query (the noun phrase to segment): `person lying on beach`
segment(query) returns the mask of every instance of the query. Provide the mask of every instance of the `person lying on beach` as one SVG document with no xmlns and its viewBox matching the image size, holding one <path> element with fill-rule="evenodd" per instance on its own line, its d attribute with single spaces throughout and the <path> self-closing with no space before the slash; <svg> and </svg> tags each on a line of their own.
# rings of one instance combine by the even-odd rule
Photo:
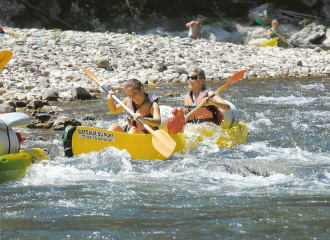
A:
<svg viewBox="0 0 330 240">
<path fill-rule="evenodd" d="M 219 95 L 216 95 L 212 98 L 208 102 L 206 98 L 212 95 L 214 92 L 207 89 L 205 84 L 206 79 L 205 74 L 203 70 L 199 68 L 195 68 L 189 71 L 187 78 L 188 86 L 191 91 L 185 95 L 184 101 L 185 115 L 186 115 L 202 102 L 204 106 L 195 111 L 193 114 L 186 119 L 186 123 L 194 123 L 211 122 L 216 124 L 221 125 L 223 117 L 219 108 L 227 111 L 230 110 L 230 105 L 225 102 Z"/>
<path fill-rule="evenodd" d="M 133 116 L 127 115 L 127 124 L 123 130 L 118 124 L 114 123 L 110 126 L 109 130 L 113 131 L 124 132 L 132 133 L 145 134 L 149 133 L 139 121 L 136 120 L 139 118 L 153 129 L 157 130 L 161 123 L 161 119 L 160 110 L 158 103 L 158 98 L 150 96 L 146 93 L 145 93 L 143 84 L 139 80 L 131 79 L 126 82 L 125 88 L 125 92 L 127 96 L 122 102 L 135 113 Z M 107 97 L 108 107 L 111 113 L 117 114 L 126 110 L 119 104 L 114 104 L 112 95 L 116 94 L 111 90 L 110 90 Z"/>
<path fill-rule="evenodd" d="M 5 34 L 4 30 L 0 22 L 0 34 Z"/>
<path fill-rule="evenodd" d="M 191 22 L 186 24 L 186 27 L 190 27 L 189 28 L 188 38 L 197 39 L 201 39 L 201 35 L 202 27 L 201 23 L 203 22 L 203 17 L 202 15 L 198 15 L 196 18 L 196 21 L 191 21 Z"/>
<path fill-rule="evenodd" d="M 277 30 L 278 26 L 278 22 L 275 18 L 272 22 L 272 26 L 269 30 L 268 28 L 267 34 L 267 38 L 268 40 L 279 36 L 276 35 L 276 33 L 281 36 L 282 36 L 282 34 L 280 30 Z"/>
</svg>

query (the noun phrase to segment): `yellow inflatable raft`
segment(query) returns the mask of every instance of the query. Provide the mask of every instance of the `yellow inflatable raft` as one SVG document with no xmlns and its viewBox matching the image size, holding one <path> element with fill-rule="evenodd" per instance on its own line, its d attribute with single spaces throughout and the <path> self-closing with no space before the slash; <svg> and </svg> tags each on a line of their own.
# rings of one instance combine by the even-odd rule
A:
<svg viewBox="0 0 330 240">
<path fill-rule="evenodd" d="M 42 160 L 49 159 L 45 151 L 39 148 L 31 148 L 33 149 L 22 150 L 19 152 L 0 156 L 0 183 L 5 181 L 17 179 L 23 176 L 26 172 L 28 167 L 32 165 L 32 164 Z"/>
<path fill-rule="evenodd" d="M 84 126 L 78 126 L 76 127 L 68 126 L 62 135 L 62 139 L 64 146 L 65 155 L 69 157 L 85 153 L 89 153 L 93 151 L 99 151 L 108 147 L 114 147 L 120 150 L 126 149 L 133 159 L 154 160 L 161 160 L 166 159 L 153 147 L 151 134 L 131 134 L 106 130 Z M 243 122 L 239 122 L 236 126 L 229 129 L 221 129 L 219 134 L 220 136 L 216 143 L 222 147 L 231 147 L 245 143 L 248 132 L 247 126 Z M 194 147 L 194 144 L 189 144 L 196 140 L 190 142 L 188 134 L 184 133 L 177 134 L 170 134 L 171 138 L 177 143 L 174 152 L 184 153 L 185 151 Z M 201 141 L 206 137 L 211 137 L 213 133 L 205 131 L 203 137 L 199 136 L 196 141 Z"/>
</svg>

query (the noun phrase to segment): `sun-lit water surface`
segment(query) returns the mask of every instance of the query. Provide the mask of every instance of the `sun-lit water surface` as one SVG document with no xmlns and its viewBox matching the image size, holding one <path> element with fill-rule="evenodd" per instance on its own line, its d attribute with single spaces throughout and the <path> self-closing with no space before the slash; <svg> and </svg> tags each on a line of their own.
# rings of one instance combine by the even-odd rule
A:
<svg viewBox="0 0 330 240">
<path fill-rule="evenodd" d="M 27 174 L 19 180 L 2 183 L 0 187 L 1 199 L 1 239 L 187 239 L 330 239 L 330 93 L 329 95 L 330 79 L 326 78 L 312 79 L 243 80 L 229 86 L 220 96 L 230 101 L 239 109 L 239 119 L 247 124 L 249 131 L 247 143 L 230 149 L 226 148 L 220 149 L 210 140 L 200 143 L 197 149 L 183 154 L 175 154 L 165 161 L 153 161 L 133 160 L 126 151 L 113 148 L 69 158 L 65 158 L 60 137 L 62 132 L 27 130 L 30 134 L 45 135 L 48 141 L 26 141 L 22 147 L 47 147 L 50 152 L 51 161 L 44 161 L 29 168 Z M 105 95 L 101 93 L 96 100 L 81 103 L 55 103 L 61 115 L 69 115 L 79 120 L 85 125 L 106 129 L 113 121 L 124 125 L 124 115 L 112 115 L 107 111 Z M 182 106 L 186 86 L 182 84 L 173 85 L 169 84 L 155 87 L 148 87 L 148 91 L 160 97 L 160 105 Z M 227 81 L 208 82 L 209 87 L 215 90 Z M 94 115 L 97 121 L 82 121 L 84 115 Z M 164 95 L 170 92 L 183 93 L 178 97 L 168 98 Z M 197 134 L 192 127 L 190 134 Z M 149 151 L 147 147 L 140 151 Z"/>
</svg>

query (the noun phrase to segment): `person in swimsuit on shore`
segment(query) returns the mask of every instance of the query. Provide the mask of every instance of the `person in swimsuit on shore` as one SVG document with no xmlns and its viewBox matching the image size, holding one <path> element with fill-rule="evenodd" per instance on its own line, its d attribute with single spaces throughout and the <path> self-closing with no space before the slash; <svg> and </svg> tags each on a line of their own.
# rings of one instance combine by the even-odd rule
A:
<svg viewBox="0 0 330 240">
<path fill-rule="evenodd" d="M 196 21 L 191 21 L 191 22 L 186 24 L 186 28 L 187 26 L 189 29 L 188 38 L 197 39 L 201 39 L 201 35 L 202 27 L 203 17 L 202 15 L 198 15 L 196 18 Z"/>
<path fill-rule="evenodd" d="M 128 80 L 125 86 L 125 92 L 128 96 L 121 102 L 123 103 L 134 112 L 134 116 L 127 115 L 127 124 L 124 129 L 116 123 L 114 123 L 110 126 L 109 130 L 114 131 L 131 133 L 144 134 L 150 133 L 144 127 L 137 119 L 138 117 L 151 128 L 154 130 L 158 129 L 161 123 L 161 119 L 160 110 L 158 103 L 158 98 L 150 96 L 144 92 L 144 87 L 140 80 L 132 79 Z M 116 94 L 111 90 L 110 90 L 107 97 L 108 107 L 111 113 L 117 114 L 126 110 L 119 104 L 114 104 L 112 95 Z"/>
</svg>

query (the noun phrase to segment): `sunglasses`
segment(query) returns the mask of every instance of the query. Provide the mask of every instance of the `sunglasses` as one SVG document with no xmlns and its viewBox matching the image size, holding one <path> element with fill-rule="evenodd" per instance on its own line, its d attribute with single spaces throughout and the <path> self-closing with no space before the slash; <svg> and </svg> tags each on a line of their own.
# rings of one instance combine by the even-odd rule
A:
<svg viewBox="0 0 330 240">
<path fill-rule="evenodd" d="M 187 76 L 187 80 L 188 82 L 190 78 L 191 79 L 195 81 L 199 78 L 198 77 L 197 75 L 193 75 L 191 76 Z"/>
<path fill-rule="evenodd" d="M 278 25 L 278 23 L 274 23 L 271 25 Z"/>
</svg>

